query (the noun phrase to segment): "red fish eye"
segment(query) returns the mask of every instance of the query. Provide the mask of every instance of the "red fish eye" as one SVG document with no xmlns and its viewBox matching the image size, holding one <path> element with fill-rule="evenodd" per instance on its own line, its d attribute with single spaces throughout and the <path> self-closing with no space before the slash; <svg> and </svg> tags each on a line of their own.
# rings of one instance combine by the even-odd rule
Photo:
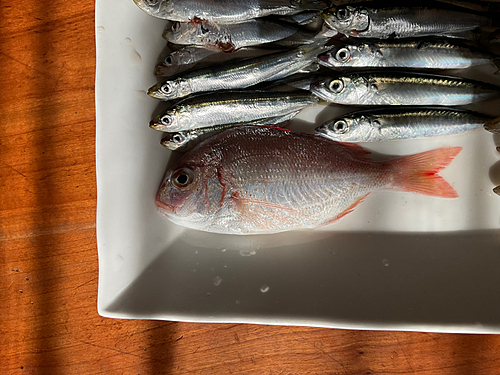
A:
<svg viewBox="0 0 500 375">
<path fill-rule="evenodd" d="M 180 168 L 173 172 L 171 179 L 173 186 L 181 190 L 185 189 L 191 185 L 194 180 L 194 174 L 192 170 L 187 168 Z"/>
<path fill-rule="evenodd" d="M 175 32 L 179 31 L 180 27 L 180 23 L 178 22 L 174 22 L 171 29 L 172 29 L 173 32 Z"/>
</svg>

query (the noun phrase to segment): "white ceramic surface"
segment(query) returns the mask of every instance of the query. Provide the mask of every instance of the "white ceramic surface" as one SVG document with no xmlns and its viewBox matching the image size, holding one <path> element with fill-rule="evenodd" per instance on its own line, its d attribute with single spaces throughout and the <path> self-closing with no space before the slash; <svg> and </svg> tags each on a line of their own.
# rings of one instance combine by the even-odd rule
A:
<svg viewBox="0 0 500 375">
<path fill-rule="evenodd" d="M 500 332 L 500 198 L 491 192 L 500 182 L 500 165 L 493 135 L 483 131 L 455 137 L 364 145 L 375 151 L 390 154 L 409 154 L 446 146 L 463 146 L 463 151 L 442 174 L 458 192 L 459 199 L 443 199 L 408 193 L 374 192 L 350 214 L 338 222 L 318 230 L 256 236 L 224 236 L 187 230 L 170 223 L 155 211 L 154 196 L 172 154 L 159 144 L 162 135 L 146 126 L 159 103 L 146 95 L 145 90 L 157 81 L 152 70 L 165 43 L 161 35 L 166 22 L 150 17 L 136 7 L 132 0 L 97 0 L 96 12 L 97 66 L 96 84 L 99 278 L 98 312 L 105 317 L 158 319 L 209 322 L 238 322 L 375 329 L 451 332 Z M 310 132 L 330 116 L 350 111 L 347 107 L 318 107 L 303 111 L 291 129 Z M 493 78 L 494 67 L 468 72 L 464 75 L 500 84 L 498 77 Z M 500 116 L 500 100 L 469 107 Z"/>
</svg>

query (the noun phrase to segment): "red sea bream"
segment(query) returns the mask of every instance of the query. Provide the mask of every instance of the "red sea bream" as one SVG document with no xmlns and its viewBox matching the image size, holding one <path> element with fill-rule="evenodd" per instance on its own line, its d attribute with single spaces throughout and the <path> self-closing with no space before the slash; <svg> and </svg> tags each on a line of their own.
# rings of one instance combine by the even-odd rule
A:
<svg viewBox="0 0 500 375">
<path fill-rule="evenodd" d="M 271 233 L 303 228 L 314 228 L 332 223 L 350 212 L 372 192 L 382 190 L 407 191 L 445 198 L 457 198 L 455 190 L 437 173 L 448 165 L 460 151 L 461 147 L 442 148 L 413 155 L 376 161 L 368 157 L 369 152 L 357 145 L 336 142 L 318 136 L 295 133 L 283 129 L 267 127 L 242 126 L 226 130 L 203 141 L 186 154 L 167 172 L 156 197 L 157 208 L 173 222 L 190 228 L 217 233 L 236 234 Z"/>
</svg>

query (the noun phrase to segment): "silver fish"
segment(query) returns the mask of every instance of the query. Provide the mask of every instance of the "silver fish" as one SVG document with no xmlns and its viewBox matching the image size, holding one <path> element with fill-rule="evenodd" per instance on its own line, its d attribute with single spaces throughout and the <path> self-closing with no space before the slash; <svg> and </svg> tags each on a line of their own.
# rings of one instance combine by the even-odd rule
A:
<svg viewBox="0 0 500 375">
<path fill-rule="evenodd" d="M 165 75 L 166 76 L 171 75 L 183 70 L 183 67 L 191 67 L 210 56 L 219 52 L 215 49 L 208 49 L 200 46 L 191 45 L 172 52 L 165 57 L 161 63 L 157 65 L 155 72 L 156 75 L 161 76 Z"/>
<path fill-rule="evenodd" d="M 258 119 L 281 116 L 300 111 L 319 102 L 318 98 L 311 94 L 303 91 L 297 92 L 271 92 L 247 90 L 240 91 L 226 91 L 196 94 L 174 104 L 150 122 L 150 127 L 158 131 L 172 132 L 232 123 L 253 121 Z"/>
<path fill-rule="evenodd" d="M 410 68 L 433 69 L 463 69 L 475 66 L 495 63 L 500 68 L 500 59 L 487 52 L 480 51 L 467 46 L 450 41 L 405 40 L 399 41 L 387 41 L 349 42 L 340 47 L 335 47 L 318 55 L 318 62 L 327 67 L 334 68 L 347 67 Z"/>
<path fill-rule="evenodd" d="M 466 10 L 456 10 L 422 7 L 383 7 L 351 6 L 347 5 L 326 10 L 322 14 L 326 24 L 343 35 L 364 38 L 377 38 L 381 39 L 394 38 L 406 38 L 424 36 L 439 36 L 458 37 L 460 33 L 491 25 L 491 19 L 479 15 L 473 14 Z"/>
<path fill-rule="evenodd" d="M 276 42 L 278 45 L 281 40 L 285 40 L 285 44 L 290 45 L 309 44 L 314 39 L 315 33 L 308 30 L 303 30 L 296 26 L 288 23 L 272 21 L 267 19 L 253 19 L 234 24 L 219 24 L 211 21 L 189 22 L 175 22 L 164 30 L 163 36 L 166 40 L 174 44 L 189 45 L 195 45 L 216 48 L 226 52 L 232 52 L 244 47 L 253 46 Z"/>
<path fill-rule="evenodd" d="M 483 128 L 493 117 L 470 111 L 443 107 L 383 107 L 370 110 L 365 110 L 348 113 L 328 121 L 316 128 L 316 134 L 336 141 L 347 142 L 372 142 L 407 139 L 416 139 L 461 134 Z"/>
<path fill-rule="evenodd" d="M 200 20 L 209 20 L 221 23 L 235 23 L 250 19 L 258 18 L 270 15 L 282 15 L 293 14 L 308 10 L 320 10 L 326 7 L 325 2 L 318 0 L 248 0 L 244 1 L 224 0 L 134 0 L 136 5 L 151 16 L 175 21 L 184 22 Z"/>
<path fill-rule="evenodd" d="M 157 209 L 174 223 L 195 229 L 218 233 L 235 234 L 270 233 L 303 228 L 313 228 L 329 224 L 347 215 L 372 192 L 383 190 L 396 190 L 417 193 L 444 198 L 456 198 L 459 194 L 437 173 L 451 163 L 462 147 L 441 148 L 418 154 L 376 161 L 366 157 L 368 152 L 360 146 L 336 142 L 312 135 L 295 133 L 280 129 L 267 127 L 241 126 L 226 130 L 203 141 L 183 156 L 167 171 L 156 196 Z"/>
<path fill-rule="evenodd" d="M 272 79 L 279 79 L 298 72 L 315 62 L 317 54 L 322 50 L 323 46 L 312 45 L 300 47 L 291 51 L 282 52 L 239 61 L 230 62 L 220 66 L 212 66 L 183 74 L 174 79 L 168 79 L 153 86 L 148 90 L 148 95 L 161 100 L 169 100 L 184 97 L 193 93 L 212 91 L 226 89 L 236 89 L 248 87 Z"/>
<path fill-rule="evenodd" d="M 275 49 L 243 48 L 231 53 L 224 53 L 218 49 L 207 48 L 200 46 L 186 46 L 178 50 L 174 51 L 165 57 L 161 63 L 157 65 L 155 72 L 157 76 L 165 77 L 180 73 L 189 69 L 200 68 L 212 64 L 218 64 L 233 60 L 261 56 L 270 54 L 274 52 L 279 52 Z"/>
<path fill-rule="evenodd" d="M 290 120 L 298 114 L 298 112 L 293 112 L 283 116 L 261 119 L 249 122 L 241 123 L 217 125 L 213 126 L 188 130 L 172 133 L 168 133 L 161 141 L 161 145 L 173 151 L 177 150 L 182 151 L 187 151 L 200 141 L 207 137 L 229 128 L 239 126 L 246 126 L 251 125 L 256 126 L 260 126 L 264 125 L 269 126 L 275 125 L 281 127 L 286 126 L 288 121 Z"/>
<path fill-rule="evenodd" d="M 442 3 L 451 5 L 457 7 L 464 8 L 481 12 L 486 12 L 490 11 L 490 2 L 486 2 L 480 1 L 482 2 L 474 1 L 476 2 L 461 0 L 438 0 L 436 4 Z M 337 0 L 334 2 L 336 6 L 347 5 L 351 5 L 359 3 L 364 4 L 372 1 L 376 4 L 377 0 Z"/>
<path fill-rule="evenodd" d="M 311 83 L 311 91 L 320 98 L 333 103 L 355 105 L 463 105 L 499 96 L 500 88 L 486 83 L 456 77 L 395 71 L 364 71 L 337 75 L 332 78 L 321 78 Z"/>
</svg>

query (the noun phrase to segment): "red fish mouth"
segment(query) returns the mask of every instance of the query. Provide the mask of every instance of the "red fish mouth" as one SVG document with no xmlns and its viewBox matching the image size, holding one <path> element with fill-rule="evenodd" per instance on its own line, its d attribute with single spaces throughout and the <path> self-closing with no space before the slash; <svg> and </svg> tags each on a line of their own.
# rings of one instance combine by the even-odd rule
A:
<svg viewBox="0 0 500 375">
<path fill-rule="evenodd" d="M 175 207 L 172 205 L 167 204 L 163 202 L 157 198 L 156 197 L 155 204 L 160 208 L 168 212 L 174 213 L 175 211 Z"/>
</svg>

